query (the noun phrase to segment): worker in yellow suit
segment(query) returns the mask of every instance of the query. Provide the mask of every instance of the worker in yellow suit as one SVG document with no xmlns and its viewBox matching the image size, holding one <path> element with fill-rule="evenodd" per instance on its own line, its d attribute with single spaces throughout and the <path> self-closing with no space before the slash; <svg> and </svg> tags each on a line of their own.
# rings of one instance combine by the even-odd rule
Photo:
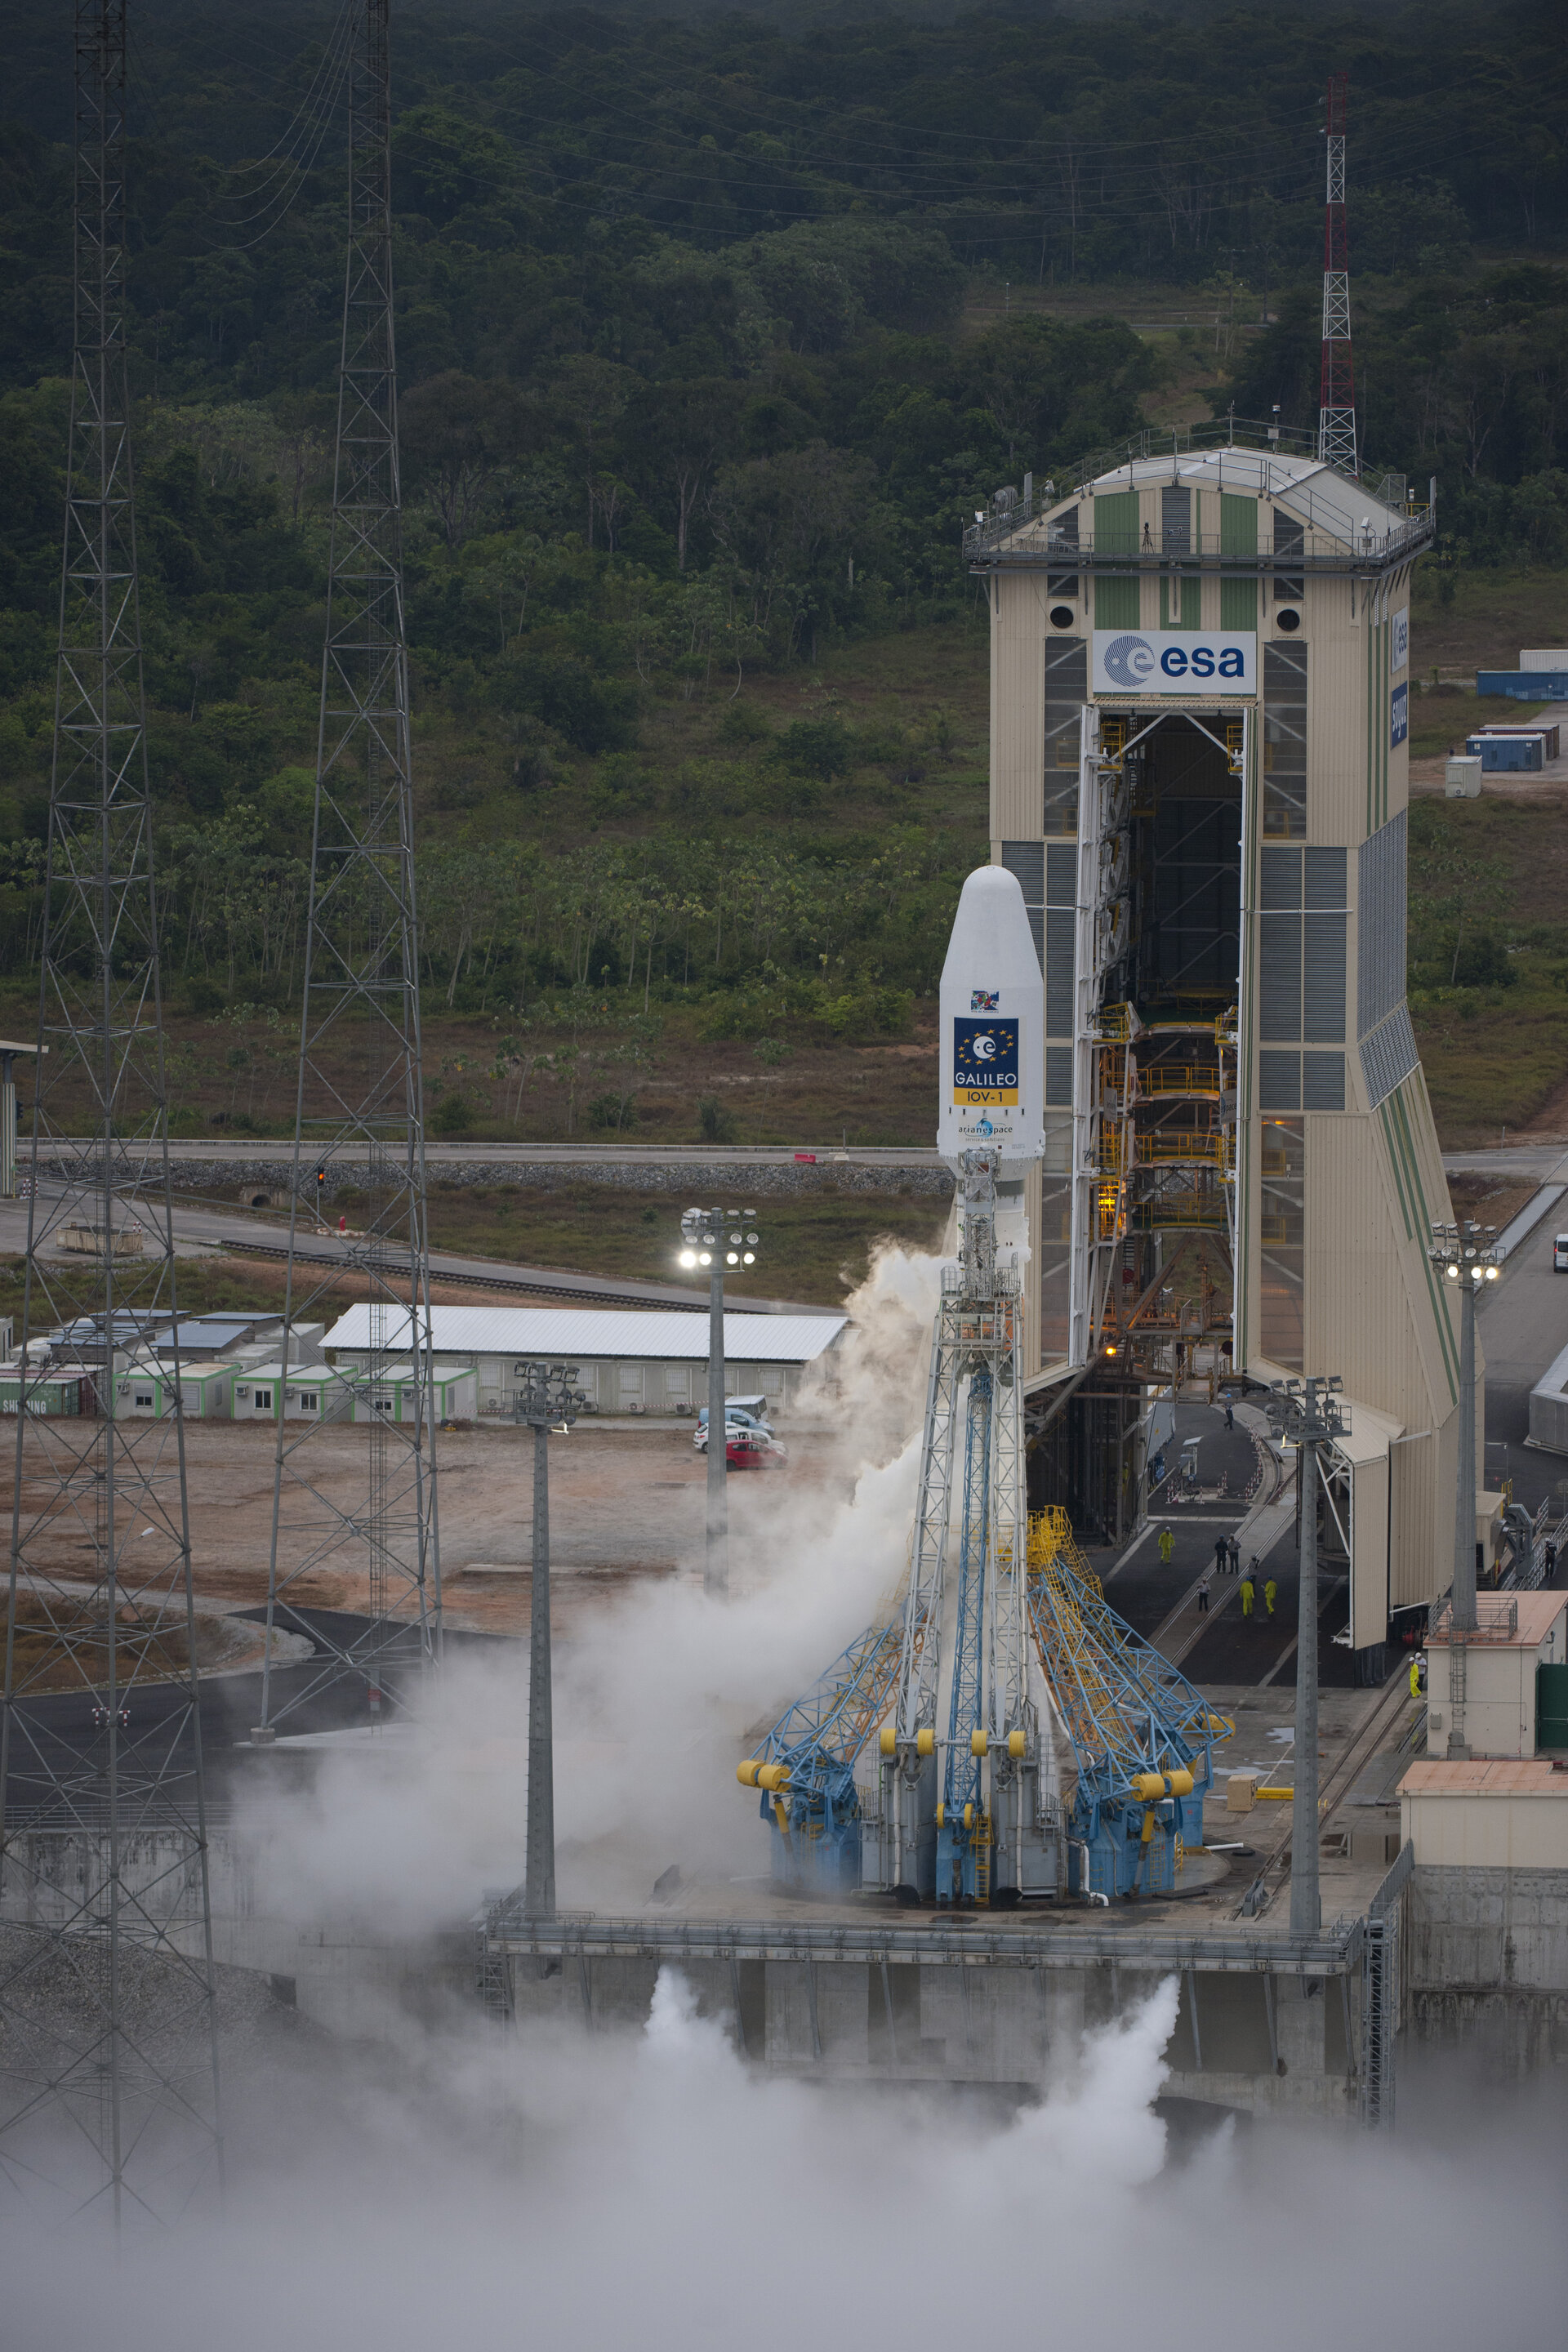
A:
<svg viewBox="0 0 1568 2352">
<path fill-rule="evenodd" d="M 1249 1619 L 1253 1612 L 1255 1595 L 1255 1588 L 1251 1577 L 1243 1580 L 1239 1589 L 1240 1601 L 1244 1618 Z"/>
<path fill-rule="evenodd" d="M 1170 1528 L 1166 1526 L 1162 1528 L 1158 1540 L 1158 1549 L 1163 1564 L 1169 1565 L 1173 1554 L 1173 1535 Z"/>
<path fill-rule="evenodd" d="M 1408 1671 L 1409 1687 L 1411 1696 L 1417 1699 L 1420 1696 L 1420 1666 L 1418 1655 L 1413 1653 L 1410 1659 Z"/>
<path fill-rule="evenodd" d="M 1264 1588 L 1264 1596 L 1267 1616 L 1271 1619 L 1275 1613 L 1278 1592 L 1277 1580 L 1271 1577 L 1266 1582 Z"/>
</svg>

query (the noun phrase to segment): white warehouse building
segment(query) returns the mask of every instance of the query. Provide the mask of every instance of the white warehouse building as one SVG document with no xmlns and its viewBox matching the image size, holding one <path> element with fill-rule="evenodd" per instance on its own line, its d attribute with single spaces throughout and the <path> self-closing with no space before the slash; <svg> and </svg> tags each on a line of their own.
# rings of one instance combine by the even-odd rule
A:
<svg viewBox="0 0 1568 2352">
<path fill-rule="evenodd" d="M 437 1305 L 431 1310 L 434 1355 L 438 1370 L 475 1371 L 479 1419 L 510 1419 L 518 1380 L 530 1364 L 574 1364 L 589 1411 L 602 1412 L 693 1412 L 707 1402 L 708 1316 L 686 1311 Z M 848 1319 L 841 1314 L 785 1315 L 731 1312 L 725 1314 L 726 1394 L 763 1394 L 777 1408 L 793 1402 L 805 1372 L 837 1349 Z M 325 1337 L 326 1360 L 341 1369 L 363 1368 L 371 1347 L 369 1306 L 356 1302 Z M 408 1316 L 386 1312 L 383 1349 L 404 1353 L 411 1344 Z"/>
</svg>

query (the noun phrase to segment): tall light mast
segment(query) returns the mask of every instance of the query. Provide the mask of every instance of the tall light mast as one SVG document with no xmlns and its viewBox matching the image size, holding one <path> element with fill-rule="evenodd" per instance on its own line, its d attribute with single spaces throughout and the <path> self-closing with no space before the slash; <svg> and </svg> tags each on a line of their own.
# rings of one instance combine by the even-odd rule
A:
<svg viewBox="0 0 1568 2352">
<path fill-rule="evenodd" d="M 1345 184 L 1345 157 L 1348 75 L 1341 71 L 1329 76 L 1326 128 L 1326 194 L 1318 457 L 1353 477 L 1359 474 L 1351 330 Z"/>
</svg>

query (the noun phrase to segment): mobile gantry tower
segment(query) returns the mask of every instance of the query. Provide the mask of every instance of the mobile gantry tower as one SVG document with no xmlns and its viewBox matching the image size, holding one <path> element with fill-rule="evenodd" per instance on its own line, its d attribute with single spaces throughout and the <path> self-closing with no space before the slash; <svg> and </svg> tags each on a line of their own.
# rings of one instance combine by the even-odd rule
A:
<svg viewBox="0 0 1568 2352">
<path fill-rule="evenodd" d="M 1318 460 L 1309 436 L 1232 422 L 1213 435 L 1153 435 L 1076 469 L 1068 487 L 999 492 L 965 537 L 971 565 L 988 581 L 992 623 L 992 856 L 1019 878 L 1035 928 L 1043 1015 L 1045 1157 L 1025 1189 L 1031 1250 L 1024 1339 L 1033 1503 L 1065 1506 L 1079 1529 L 1114 1539 L 1138 1522 L 1150 1396 L 1203 1367 L 1274 1379 L 1332 1361 L 1357 1409 L 1325 1477 L 1328 1540 L 1350 1567 L 1352 1643 L 1363 1678 L 1380 1679 L 1390 1611 L 1426 1601 L 1446 1580 L 1458 1446 L 1458 1340 L 1426 1255 L 1430 1222 L 1449 1216 L 1446 1181 L 1405 998 L 1410 580 L 1433 523 L 1397 477 L 1372 486 Z"/>
</svg>

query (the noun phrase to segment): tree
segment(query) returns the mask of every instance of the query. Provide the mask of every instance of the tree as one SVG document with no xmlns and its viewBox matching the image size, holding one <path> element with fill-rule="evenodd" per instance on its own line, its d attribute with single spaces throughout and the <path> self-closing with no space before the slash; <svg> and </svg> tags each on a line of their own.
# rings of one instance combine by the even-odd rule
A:
<svg viewBox="0 0 1568 2352">
<path fill-rule="evenodd" d="M 524 453 L 534 438 L 535 418 L 521 393 L 509 383 L 479 380 L 452 369 L 427 380 L 404 396 L 400 419 L 403 453 L 415 486 L 425 489 L 449 547 L 458 547 L 468 535 L 485 496 L 498 475 Z"/>
<path fill-rule="evenodd" d="M 725 459 L 737 445 L 746 387 L 724 378 L 700 378 L 647 386 L 627 409 L 623 428 L 628 469 L 649 486 L 649 494 L 673 517 L 679 567 L 685 570 L 690 520 Z"/>
</svg>

